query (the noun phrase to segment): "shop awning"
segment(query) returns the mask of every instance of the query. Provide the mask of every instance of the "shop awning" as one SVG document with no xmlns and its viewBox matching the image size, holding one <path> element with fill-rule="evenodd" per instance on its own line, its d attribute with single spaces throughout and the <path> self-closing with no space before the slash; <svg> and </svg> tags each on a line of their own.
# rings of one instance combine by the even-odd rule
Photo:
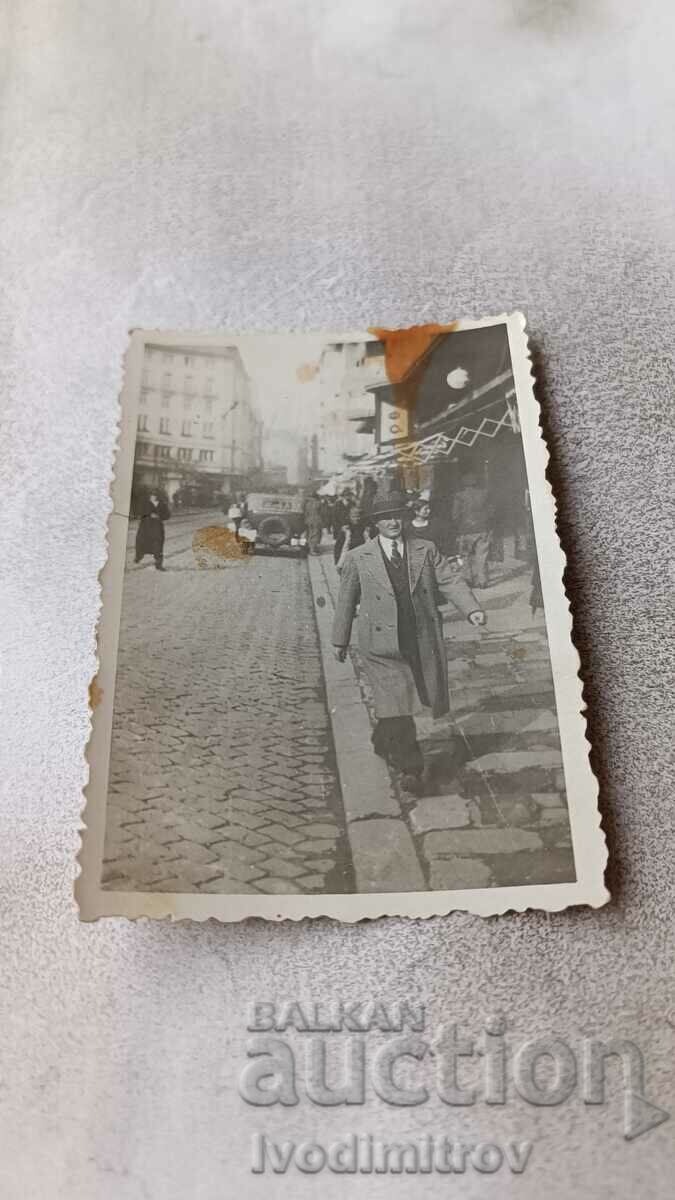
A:
<svg viewBox="0 0 675 1200">
<path fill-rule="evenodd" d="M 442 428 L 438 429 L 439 419 L 427 423 L 436 427 L 434 432 L 424 433 L 424 428 L 418 430 L 418 435 L 413 439 L 384 446 L 378 451 L 374 451 L 343 472 L 340 478 L 346 480 L 358 474 L 380 475 L 395 466 L 421 466 L 449 458 L 458 447 L 471 447 L 481 438 L 493 438 L 505 427 L 516 433 L 520 432 L 512 376 L 509 372 L 471 397 L 470 411 L 456 411 L 442 415 Z"/>
</svg>

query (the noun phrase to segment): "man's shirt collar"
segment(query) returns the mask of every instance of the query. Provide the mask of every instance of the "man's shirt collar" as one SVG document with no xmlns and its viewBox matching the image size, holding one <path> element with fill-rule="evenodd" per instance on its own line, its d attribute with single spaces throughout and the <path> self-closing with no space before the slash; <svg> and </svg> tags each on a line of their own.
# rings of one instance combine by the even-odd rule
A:
<svg viewBox="0 0 675 1200">
<path fill-rule="evenodd" d="M 397 545 L 401 558 L 404 555 L 405 545 L 403 534 L 402 533 L 393 538 L 387 537 L 386 535 L 378 534 L 378 538 L 381 548 L 387 559 L 391 560 L 393 544 Z"/>
</svg>

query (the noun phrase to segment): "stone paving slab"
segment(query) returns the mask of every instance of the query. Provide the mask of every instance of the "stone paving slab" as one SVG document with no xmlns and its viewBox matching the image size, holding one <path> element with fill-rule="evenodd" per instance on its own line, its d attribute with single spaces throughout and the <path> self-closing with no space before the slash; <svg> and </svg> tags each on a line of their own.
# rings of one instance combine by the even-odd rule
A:
<svg viewBox="0 0 675 1200">
<path fill-rule="evenodd" d="M 490 886 L 493 876 L 490 866 L 481 860 L 473 860 L 465 858 L 451 857 L 443 859 L 433 859 L 430 865 L 430 884 L 433 889 L 442 890 L 452 890 L 476 888 Z"/>
<path fill-rule="evenodd" d="M 456 795 L 442 795 L 422 798 L 411 811 L 410 818 L 412 828 L 415 834 L 423 834 L 435 830 L 467 827 L 471 825 L 469 809 L 469 801 L 464 797 Z"/>
<path fill-rule="evenodd" d="M 396 818 L 373 818 L 353 822 L 350 828 L 350 840 L 352 845 L 358 889 L 360 893 L 372 893 L 427 890 L 427 882 L 410 834 L 404 821 Z"/>
<path fill-rule="evenodd" d="M 558 723 L 554 710 L 546 710 L 533 717 L 531 708 L 507 712 L 474 712 L 456 719 L 456 727 L 466 736 L 472 736 L 537 732 L 558 732 Z"/>
<path fill-rule="evenodd" d="M 512 828 L 500 829 L 485 828 L 466 830 L 446 830 L 427 834 L 424 839 L 425 852 L 429 858 L 444 857 L 479 857 L 525 850 L 541 849 L 543 844 L 539 835 L 535 832 Z"/>
</svg>

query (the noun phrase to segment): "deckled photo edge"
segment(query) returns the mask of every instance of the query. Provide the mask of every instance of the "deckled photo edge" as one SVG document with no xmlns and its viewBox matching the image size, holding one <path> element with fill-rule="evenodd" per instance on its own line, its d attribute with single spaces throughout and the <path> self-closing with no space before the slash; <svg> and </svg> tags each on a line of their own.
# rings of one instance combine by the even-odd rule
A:
<svg viewBox="0 0 675 1200">
<path fill-rule="evenodd" d="M 83 801 L 80 812 L 80 845 L 77 857 L 78 870 L 74 883 L 74 894 L 81 920 L 92 920 L 106 914 L 100 911 L 100 890 L 96 876 L 101 864 L 105 833 L 106 799 L 116 668 L 116 657 L 123 586 L 124 552 L 128 523 L 128 504 L 134 455 L 136 405 L 133 401 L 138 388 L 143 350 L 147 336 L 145 331 L 132 329 L 122 359 L 122 387 L 117 400 L 117 434 L 113 448 L 112 471 L 108 486 L 110 507 L 105 530 L 105 562 L 98 574 L 99 610 L 96 631 L 97 670 L 90 683 L 88 701 L 90 728 L 84 754 L 89 776 L 82 792 Z"/>
<path fill-rule="evenodd" d="M 532 910 L 559 911 L 574 905 L 603 906 L 610 898 L 604 883 L 607 849 L 598 806 L 598 784 L 591 767 L 578 652 L 572 641 L 572 614 L 563 579 L 566 563 L 555 526 L 556 501 L 547 476 L 549 453 L 542 431 L 524 315 L 518 312 L 477 320 L 453 321 L 453 331 L 506 325 L 525 455 L 551 659 L 577 879 L 573 882 L 422 892 L 397 892 L 306 895 L 270 895 L 122 892 L 102 889 L 99 882 L 106 818 L 106 797 L 126 541 L 136 434 L 137 403 L 144 347 L 149 340 L 168 347 L 177 342 L 206 347 L 223 347 L 268 336 L 290 339 L 303 336 L 303 331 L 286 334 L 194 334 L 188 331 L 132 330 L 124 361 L 124 382 L 120 398 L 119 431 L 110 490 L 112 505 L 107 528 L 107 559 L 100 574 L 101 604 L 97 638 L 99 668 L 92 685 L 91 734 L 85 751 L 90 775 L 84 790 L 78 875 L 74 886 L 81 920 L 90 921 L 106 916 L 232 922 L 254 917 L 272 921 L 324 916 L 348 923 L 387 915 L 419 919 L 463 910 L 483 917 Z M 373 341 L 371 332 L 334 333 L 320 332 L 325 341 Z"/>
<path fill-rule="evenodd" d="M 534 391 L 536 381 L 529 346 L 524 315 L 518 312 L 508 316 L 507 323 L 528 479 L 533 498 L 532 513 L 543 596 L 560 734 L 578 886 L 590 896 L 580 902 L 600 907 L 611 898 L 604 881 L 608 851 L 599 808 L 599 786 L 590 761 L 591 744 L 588 734 L 580 656 L 572 638 L 573 622 L 571 603 L 564 581 L 567 563 L 557 532 L 557 501 L 548 477 L 550 455 L 542 427 L 541 410 Z"/>
</svg>

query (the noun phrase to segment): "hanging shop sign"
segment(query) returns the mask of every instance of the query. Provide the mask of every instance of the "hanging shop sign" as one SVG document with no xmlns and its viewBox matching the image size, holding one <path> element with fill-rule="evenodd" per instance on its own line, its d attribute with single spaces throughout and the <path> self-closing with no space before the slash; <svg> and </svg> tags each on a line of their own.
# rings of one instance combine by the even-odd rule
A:
<svg viewBox="0 0 675 1200">
<path fill-rule="evenodd" d="M 349 470 L 343 473 L 342 479 L 358 474 L 371 474 L 376 477 L 386 473 L 394 464 L 400 467 L 426 465 L 443 459 L 447 460 L 457 447 L 471 447 L 481 438 L 493 439 L 503 427 L 518 433 L 519 428 L 514 389 L 509 389 L 505 396 L 491 406 L 491 416 L 475 414 L 471 424 L 461 425 L 451 433 L 438 432 L 421 439 L 409 440 L 406 446 L 393 445 L 390 443 L 402 440 L 391 438 L 389 445 L 380 445 L 379 449 L 362 459 Z"/>
<path fill-rule="evenodd" d="M 376 390 L 376 445 L 381 446 L 408 440 L 411 433 L 410 413 L 405 403 L 395 389 L 391 387 L 383 387 Z"/>
</svg>

